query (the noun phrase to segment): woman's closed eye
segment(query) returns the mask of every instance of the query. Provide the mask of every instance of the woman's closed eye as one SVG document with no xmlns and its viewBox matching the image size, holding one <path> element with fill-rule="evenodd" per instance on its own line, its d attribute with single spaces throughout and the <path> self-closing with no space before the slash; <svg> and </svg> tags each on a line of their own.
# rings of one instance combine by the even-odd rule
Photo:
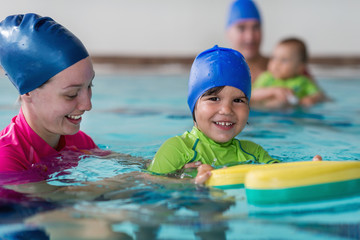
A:
<svg viewBox="0 0 360 240">
<path fill-rule="evenodd" d="M 65 96 L 69 99 L 73 99 L 77 97 L 78 95 L 79 94 L 76 94 L 72 95 L 67 95 Z"/>
<path fill-rule="evenodd" d="M 70 100 L 75 99 L 78 95 L 78 91 L 68 91 L 70 92 L 65 92 L 64 94 L 65 98 L 70 99 Z"/>
</svg>

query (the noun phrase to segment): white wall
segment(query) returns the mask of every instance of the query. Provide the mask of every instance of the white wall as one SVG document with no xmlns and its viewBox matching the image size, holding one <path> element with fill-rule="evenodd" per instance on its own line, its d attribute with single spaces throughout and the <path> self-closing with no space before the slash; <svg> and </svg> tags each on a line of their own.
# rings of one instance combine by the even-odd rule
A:
<svg viewBox="0 0 360 240">
<path fill-rule="evenodd" d="M 84 42 L 91 54 L 96 55 L 114 55 L 191 56 L 215 44 L 228 46 L 224 32 L 225 19 L 229 4 L 231 0 L 89 0 L 0 0 L 0 18 L 3 19 L 8 15 L 19 13 L 34 12 L 52 17 L 72 31 Z M 360 56 L 360 19 L 359 15 L 360 5 L 360 0 L 257 0 L 264 20 L 264 33 L 263 52 L 268 54 L 280 38 L 291 35 L 301 36 L 308 44 L 312 56 L 327 56 L 331 55 L 350 56 Z"/>
<path fill-rule="evenodd" d="M 257 0 L 260 6 L 264 17 L 264 51 L 268 52 L 280 38 L 291 35 L 296 35 L 303 38 L 308 44 L 311 55 L 329 55 L 360 56 L 360 19 L 359 15 L 360 7 L 360 0 Z"/>
</svg>

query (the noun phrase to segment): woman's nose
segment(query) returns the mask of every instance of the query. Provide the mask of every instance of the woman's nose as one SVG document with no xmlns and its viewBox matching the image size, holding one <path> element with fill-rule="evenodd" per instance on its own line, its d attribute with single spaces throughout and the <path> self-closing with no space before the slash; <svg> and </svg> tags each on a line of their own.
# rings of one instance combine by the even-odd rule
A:
<svg viewBox="0 0 360 240">
<path fill-rule="evenodd" d="M 79 98 L 78 106 L 79 110 L 84 111 L 90 111 L 92 108 L 92 104 L 91 100 L 92 94 L 91 89 L 88 89 L 88 91 L 84 91 Z"/>
</svg>

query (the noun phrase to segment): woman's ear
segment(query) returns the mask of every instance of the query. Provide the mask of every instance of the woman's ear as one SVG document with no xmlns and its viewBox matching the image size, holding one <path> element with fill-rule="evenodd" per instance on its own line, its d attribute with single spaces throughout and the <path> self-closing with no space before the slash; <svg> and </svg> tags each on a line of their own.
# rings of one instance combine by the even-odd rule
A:
<svg viewBox="0 0 360 240">
<path fill-rule="evenodd" d="M 31 102 L 32 98 L 32 94 L 33 93 L 29 92 L 27 93 L 26 93 L 20 96 L 20 100 L 26 102 Z"/>
</svg>

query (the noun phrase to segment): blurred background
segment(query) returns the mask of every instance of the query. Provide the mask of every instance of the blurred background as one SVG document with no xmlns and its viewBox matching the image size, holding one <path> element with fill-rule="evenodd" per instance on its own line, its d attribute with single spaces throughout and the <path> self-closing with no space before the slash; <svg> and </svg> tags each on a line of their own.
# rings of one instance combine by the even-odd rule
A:
<svg viewBox="0 0 360 240">
<path fill-rule="evenodd" d="M 112 63 L 134 65 L 175 64 L 188 65 L 199 52 L 216 44 L 229 47 L 225 34 L 225 22 L 230 0 L 102 0 L 1 0 L 0 17 L 2 19 L 9 15 L 29 12 L 33 12 L 46 16 L 50 16 L 70 30 L 83 41 L 93 58 L 95 63 Z M 263 17 L 263 36 L 262 51 L 264 55 L 269 55 L 275 44 L 283 37 L 294 36 L 300 37 L 306 41 L 310 54 L 312 64 L 333 65 L 345 65 L 357 69 L 360 62 L 360 37 L 358 12 L 360 8 L 360 0 L 255 0 Z"/>
</svg>

